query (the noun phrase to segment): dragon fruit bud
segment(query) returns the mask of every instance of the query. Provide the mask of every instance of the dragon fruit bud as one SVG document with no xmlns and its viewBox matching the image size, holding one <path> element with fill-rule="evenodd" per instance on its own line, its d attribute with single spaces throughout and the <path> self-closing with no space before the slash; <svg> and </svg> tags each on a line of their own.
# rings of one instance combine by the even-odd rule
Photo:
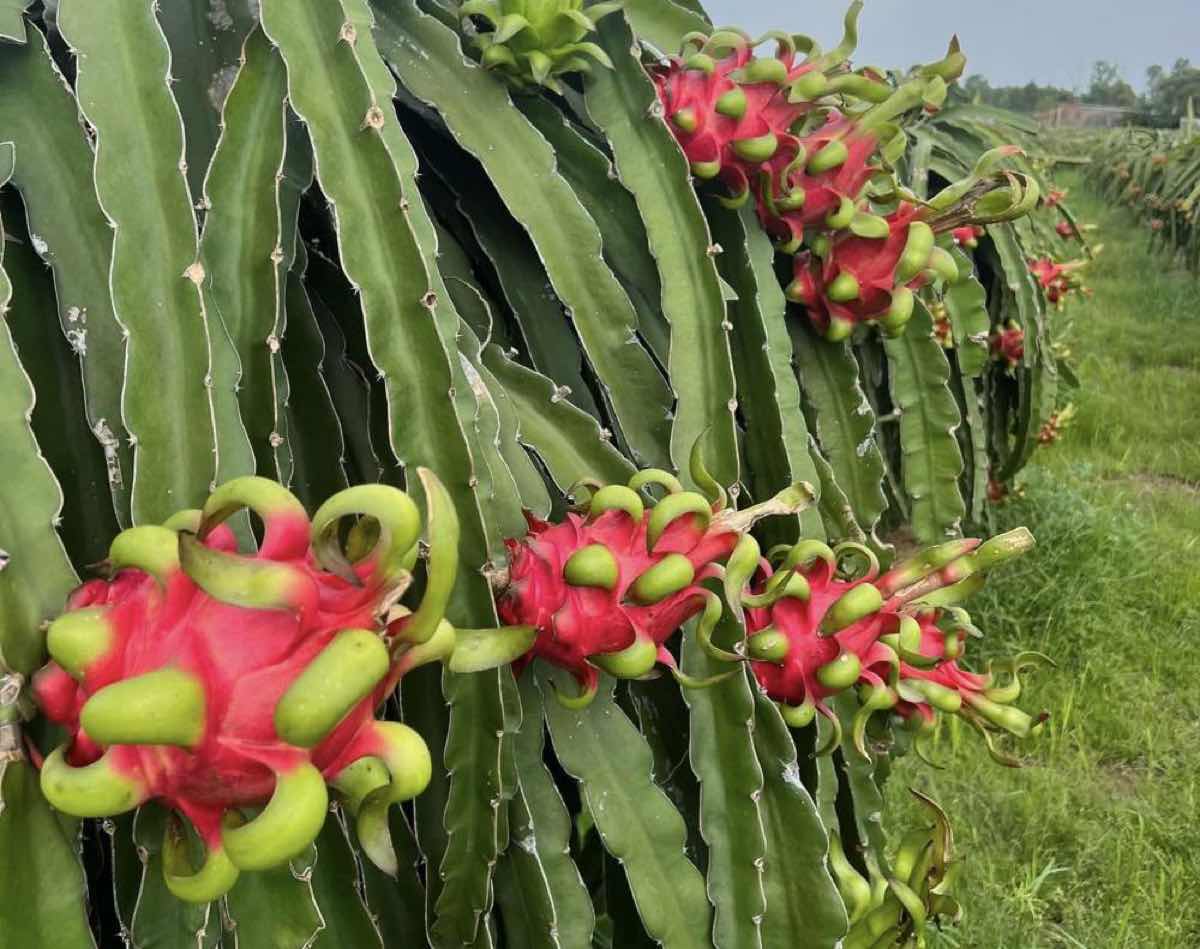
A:
<svg viewBox="0 0 1200 949">
<path fill-rule="evenodd" d="M 326 820 L 330 785 L 347 800 L 367 853 L 386 870 L 396 862 L 380 811 L 421 791 L 430 778 L 430 757 L 421 739 L 408 726 L 375 720 L 374 714 L 405 671 L 424 661 L 453 657 L 457 634 L 442 617 L 457 564 L 457 521 L 445 490 L 431 473 L 421 471 L 430 514 L 425 593 L 415 613 L 399 605 L 418 557 L 421 522 L 415 503 L 400 490 L 375 484 L 350 489 L 328 500 L 310 521 L 301 503 L 283 487 L 261 478 L 240 478 L 217 488 L 201 511 L 182 512 L 164 526 L 135 526 L 114 539 L 105 566 L 108 576 L 84 582 L 46 632 L 51 661 L 34 676 L 33 693 L 48 718 L 65 729 L 69 738 L 44 759 L 40 784 L 51 805 L 68 814 L 90 817 L 114 816 L 153 798 L 189 820 L 206 849 L 203 867 L 194 871 L 179 818 L 168 822 L 163 857 L 168 888 L 183 900 L 211 902 L 232 886 L 241 872 L 280 865 L 308 846 Z M 527 649 L 532 630 L 499 631 L 472 653 L 498 665 Z M 256 554 L 243 554 L 225 521 L 247 506 L 263 521 L 263 540 Z M 340 542 L 340 524 L 353 517 L 346 547 Z M 249 820 L 243 811 L 266 805 Z"/>
<path fill-rule="evenodd" d="M 1063 219 L 1058 222 L 1056 226 L 1056 231 L 1059 236 L 1065 239 L 1071 239 L 1077 236 L 1076 230 L 1070 221 Z"/>
<path fill-rule="evenodd" d="M 579 685 L 579 696 L 566 702 L 585 703 L 596 693 L 599 668 L 619 678 L 643 678 L 661 662 L 686 684 L 664 644 L 684 622 L 703 613 L 697 630 L 706 649 L 723 659 L 742 659 L 711 644 L 711 633 L 723 612 L 720 598 L 702 583 L 722 574 L 721 563 L 758 565 L 758 547 L 746 532 L 759 517 L 797 512 L 811 500 L 809 490 L 800 484 L 761 504 L 738 512 L 727 507 L 726 493 L 710 478 L 694 452 L 692 477 L 709 495 L 685 490 L 672 474 L 654 471 L 639 472 L 627 485 L 608 485 L 594 489 L 588 502 L 556 525 L 528 515 L 529 533 L 523 538 L 508 540 L 508 575 L 498 578 L 498 610 L 503 622 L 537 629 L 536 639 L 517 665 L 519 669 L 537 657 L 570 672 Z M 667 492 L 656 502 L 644 489 L 654 484 Z"/>
<path fill-rule="evenodd" d="M 878 946 L 924 945 L 931 922 L 940 928 L 946 922 L 958 922 L 962 915 L 961 907 L 950 893 L 958 874 L 951 828 L 945 813 L 933 800 L 915 789 L 909 789 L 931 816 L 931 822 L 902 835 L 890 862 L 889 872 L 885 875 L 873 855 L 867 854 L 866 864 L 868 877 L 864 877 L 847 858 L 836 833 L 830 835 L 830 871 L 847 907 L 851 929 L 841 944 L 846 949 L 871 949 Z"/>
<path fill-rule="evenodd" d="M 932 727 L 938 713 L 961 715 L 985 730 L 999 728 L 1022 736 L 1031 732 L 1036 723 L 1010 705 L 1020 695 L 1018 673 L 1031 662 L 1028 653 L 981 676 L 960 667 L 967 635 L 978 635 L 967 614 L 954 604 L 978 588 L 984 572 L 1030 548 L 1033 539 L 1022 529 L 985 542 L 966 538 L 931 547 L 882 573 L 872 551 L 851 542 L 832 548 L 815 541 L 802 541 L 791 549 L 781 548 L 752 572 L 732 561 L 726 571 L 725 593 L 734 612 L 746 616 L 746 651 L 758 683 L 793 727 L 801 727 L 819 713 L 834 723 L 830 741 L 821 751 L 830 751 L 840 740 L 840 724 L 826 703 L 830 697 L 857 687 L 860 706 L 852 724 L 855 747 L 866 756 L 865 733 L 873 713 L 889 710 L 921 727 Z M 845 566 L 850 557 L 862 558 L 862 569 L 851 575 Z M 803 584 L 793 590 L 791 581 L 803 577 Z"/>
<path fill-rule="evenodd" d="M 601 47 L 586 38 L 595 31 L 597 20 L 621 9 L 621 2 L 601 2 L 585 6 L 582 0 L 467 0 L 459 7 L 459 14 L 469 25 L 465 35 L 480 52 L 483 66 L 505 75 L 516 87 L 541 86 L 560 92 L 562 87 L 557 78 L 563 74 L 590 70 L 592 60 L 611 69 L 612 63 Z"/>
<path fill-rule="evenodd" d="M 1004 326 L 993 332 L 989 338 L 990 349 L 994 359 L 1002 362 L 1010 369 L 1014 369 L 1021 364 L 1024 357 L 1024 346 L 1025 334 L 1023 329 L 1010 319 Z"/>
</svg>

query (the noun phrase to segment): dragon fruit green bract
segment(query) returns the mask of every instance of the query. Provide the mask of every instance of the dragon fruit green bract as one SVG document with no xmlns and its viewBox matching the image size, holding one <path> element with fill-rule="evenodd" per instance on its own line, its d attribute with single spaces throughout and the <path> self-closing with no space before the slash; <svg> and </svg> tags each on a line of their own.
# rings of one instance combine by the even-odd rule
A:
<svg viewBox="0 0 1200 949">
<path fill-rule="evenodd" d="M 107 565 L 111 578 L 90 580 L 72 594 L 67 611 L 48 627 L 47 646 L 53 660 L 35 675 L 34 692 L 47 717 L 68 729 L 71 739 L 45 758 L 40 780 L 47 800 L 66 813 L 91 817 L 117 814 L 155 798 L 188 818 L 207 850 L 203 868 L 192 873 L 179 822 L 169 823 L 164 844 L 166 884 L 180 898 L 204 903 L 230 889 L 241 870 L 267 869 L 296 855 L 316 837 L 328 812 L 327 782 L 345 797 L 367 854 L 387 870 L 395 866 L 386 819 L 387 806 L 419 794 L 430 779 L 430 756 L 422 739 L 405 724 L 375 720 L 374 712 L 408 669 L 452 653 L 457 633 L 441 617 L 456 568 L 457 521 L 440 482 L 429 473 L 423 475 L 430 510 L 431 553 L 426 593 L 415 614 L 398 605 L 416 560 L 421 521 L 415 504 L 399 489 L 376 485 L 347 489 L 321 506 L 311 526 L 302 505 L 284 488 L 262 478 L 242 478 L 224 484 L 200 511 L 183 513 L 164 526 L 134 527 L 115 538 Z M 255 556 L 239 555 L 234 533 L 223 522 L 247 504 L 265 524 L 263 544 Z M 341 519 L 365 514 L 351 531 L 349 561 L 336 536 Z M 245 821 L 242 810 L 266 804 L 260 815 Z"/>
</svg>

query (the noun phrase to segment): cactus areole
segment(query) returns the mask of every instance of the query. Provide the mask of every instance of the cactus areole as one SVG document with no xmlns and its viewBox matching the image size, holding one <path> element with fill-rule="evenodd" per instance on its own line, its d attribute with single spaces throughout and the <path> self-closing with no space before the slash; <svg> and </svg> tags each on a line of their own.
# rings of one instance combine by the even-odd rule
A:
<svg viewBox="0 0 1200 949">
<path fill-rule="evenodd" d="M 184 829 L 177 820 L 168 824 L 163 854 L 166 883 L 179 898 L 209 902 L 233 886 L 240 871 L 274 867 L 306 849 L 325 822 L 331 784 L 356 816 L 360 842 L 373 861 L 394 872 L 396 860 L 387 831 L 387 807 L 419 794 L 430 780 L 431 760 L 423 740 L 405 724 L 376 720 L 375 711 L 406 671 L 425 662 L 451 656 L 457 632 L 441 617 L 456 568 L 456 519 L 439 481 L 422 473 L 430 510 L 430 552 L 425 596 L 415 613 L 399 605 L 417 559 L 421 522 L 416 505 L 403 491 L 379 485 L 350 488 L 323 504 L 310 524 L 303 507 L 285 488 L 261 478 L 242 478 L 216 489 L 202 511 L 183 512 L 163 526 L 139 526 L 121 533 L 111 546 L 106 579 L 90 580 L 72 594 L 66 612 L 48 626 L 47 644 L 52 660 L 35 675 L 34 693 L 47 717 L 67 729 L 70 739 L 47 755 L 41 769 L 41 788 L 53 806 L 78 817 L 117 815 L 153 798 L 189 819 L 207 854 L 198 872 L 189 865 Z M 264 523 L 263 542 L 255 555 L 241 554 L 226 520 L 246 505 Z M 338 525 L 357 516 L 343 549 Z"/>
</svg>

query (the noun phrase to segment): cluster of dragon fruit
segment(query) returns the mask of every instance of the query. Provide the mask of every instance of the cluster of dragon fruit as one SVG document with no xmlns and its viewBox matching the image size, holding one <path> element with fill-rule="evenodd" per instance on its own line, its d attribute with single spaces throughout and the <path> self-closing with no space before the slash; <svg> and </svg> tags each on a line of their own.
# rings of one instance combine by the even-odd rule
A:
<svg viewBox="0 0 1200 949">
<path fill-rule="evenodd" d="M 40 708 L 68 737 L 40 760 L 42 790 L 59 811 L 83 817 L 114 816 L 154 799 L 171 810 L 163 850 L 167 887 L 182 900 L 209 902 L 231 889 L 241 872 L 277 867 L 308 848 L 324 822 L 333 795 L 353 815 L 362 849 L 383 870 L 396 872 L 387 809 L 420 793 L 431 778 L 431 755 L 415 730 L 377 716 L 402 677 L 421 664 L 442 661 L 461 673 L 512 663 L 518 675 L 537 660 L 570 676 L 577 689 L 554 692 L 563 705 L 580 709 L 598 695 L 601 674 L 635 680 L 667 670 L 686 688 L 705 688 L 732 675 L 749 675 L 794 729 L 829 722 L 819 755 L 841 746 L 844 726 L 829 701 L 844 692 L 858 696 L 849 738 L 862 756 L 887 719 L 910 732 L 922 757 L 941 716 L 957 716 L 981 733 L 998 761 L 1017 764 L 998 739 L 1034 735 L 1043 721 L 1016 708 L 1023 670 L 1045 658 L 1025 652 L 975 673 L 964 664 L 967 642 L 980 634 L 959 603 L 981 587 L 986 571 L 1030 549 L 1033 539 L 1023 528 L 987 541 L 954 539 L 881 568 L 876 551 L 861 544 L 803 540 L 763 552 L 750 530 L 762 517 L 793 516 L 812 500 L 804 484 L 741 510 L 705 470 L 696 449 L 689 489 L 670 471 L 642 470 L 625 485 L 586 484 L 584 501 L 556 524 L 531 518 L 528 535 L 508 540 L 509 566 L 492 577 L 502 629 L 457 630 L 444 616 L 458 566 L 458 520 L 436 476 L 420 471 L 428 523 L 406 493 L 383 485 L 358 486 L 333 496 L 311 518 L 288 490 L 262 478 L 241 478 L 217 488 L 203 508 L 117 535 L 100 576 L 81 585 L 45 633 L 50 660 L 32 683 Z M 974 246 L 985 224 L 1023 213 L 1039 198 L 1032 182 L 991 169 L 1012 150 L 991 152 L 972 176 L 925 202 L 899 186 L 890 168 L 905 140 L 895 121 L 912 110 L 936 110 L 964 64 L 958 48 L 897 84 L 872 70 L 851 71 L 845 61 L 855 40 L 855 2 L 842 46 L 825 54 L 798 37 L 775 33 L 776 55 L 758 58 L 755 42 L 735 30 L 688 38 L 685 53 L 652 70 L 662 103 L 697 178 L 721 180 L 734 202 L 754 199 L 760 221 L 795 260 L 789 294 L 828 339 L 843 339 L 864 322 L 898 335 L 912 315 L 916 291 L 959 277 L 949 245 Z M 473 0 L 462 11 L 492 27 L 476 35 L 485 65 L 544 86 L 604 54 L 582 38 L 617 3 L 553 5 Z M 858 876 L 834 846 L 830 860 L 851 911 L 850 945 L 864 945 L 948 908 L 949 831 L 941 817 L 910 846 L 884 890 Z M 725 673 L 699 680 L 678 667 L 676 634 L 685 627 L 707 654 L 729 665 Z M 1020 331 L 1003 326 L 993 344 L 999 356 L 1015 364 L 1021 357 Z M 405 606 L 415 575 L 423 578 L 421 601 Z M 246 508 L 262 523 L 258 547 Z"/>
<path fill-rule="evenodd" d="M 916 291 L 927 285 L 943 286 L 959 280 L 959 267 L 947 248 L 980 235 L 979 225 L 1025 214 L 1039 199 L 1036 184 L 1023 176 L 991 171 L 996 162 L 1016 149 L 997 149 L 970 178 L 925 201 L 897 182 L 893 166 L 907 148 L 900 122 L 907 116 L 940 109 L 949 86 L 961 73 L 966 60 L 954 41 L 945 59 L 919 68 L 896 84 L 872 68 L 853 71 L 846 60 L 856 44 L 856 20 L 862 4 L 855 2 L 847 13 L 845 38 L 838 47 L 824 54 L 809 39 L 776 32 L 757 40 L 730 28 L 687 38 L 683 53 L 652 69 L 663 111 L 698 179 L 719 181 L 729 193 L 723 200 L 735 205 L 753 198 L 759 219 L 782 252 L 795 255 L 788 297 L 804 306 L 816 329 L 831 341 L 847 338 L 861 324 L 876 324 L 889 336 L 901 334 L 912 315 Z M 774 55 L 758 55 L 755 48 L 769 39 L 776 43 Z"/>
</svg>

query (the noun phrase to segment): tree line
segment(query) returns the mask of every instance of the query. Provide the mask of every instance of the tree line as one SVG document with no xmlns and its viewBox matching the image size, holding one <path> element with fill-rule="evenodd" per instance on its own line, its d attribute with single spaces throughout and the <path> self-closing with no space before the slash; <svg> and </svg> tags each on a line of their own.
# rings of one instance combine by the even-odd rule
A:
<svg viewBox="0 0 1200 949">
<path fill-rule="evenodd" d="M 1061 104 L 1074 102 L 1129 108 L 1134 114 L 1132 119 L 1140 124 L 1175 127 L 1187 111 L 1189 98 L 1194 100 L 1196 109 L 1200 111 L 1200 70 L 1186 58 L 1178 58 L 1169 69 L 1155 64 L 1146 71 L 1146 91 L 1139 95 L 1123 76 L 1117 64 L 1102 60 L 1094 63 L 1087 87 L 1081 91 L 1030 82 L 1024 85 L 992 86 L 984 76 L 976 74 L 965 79 L 964 89 L 967 94 L 981 102 L 1024 113 L 1034 113 L 1052 109 Z"/>
</svg>

